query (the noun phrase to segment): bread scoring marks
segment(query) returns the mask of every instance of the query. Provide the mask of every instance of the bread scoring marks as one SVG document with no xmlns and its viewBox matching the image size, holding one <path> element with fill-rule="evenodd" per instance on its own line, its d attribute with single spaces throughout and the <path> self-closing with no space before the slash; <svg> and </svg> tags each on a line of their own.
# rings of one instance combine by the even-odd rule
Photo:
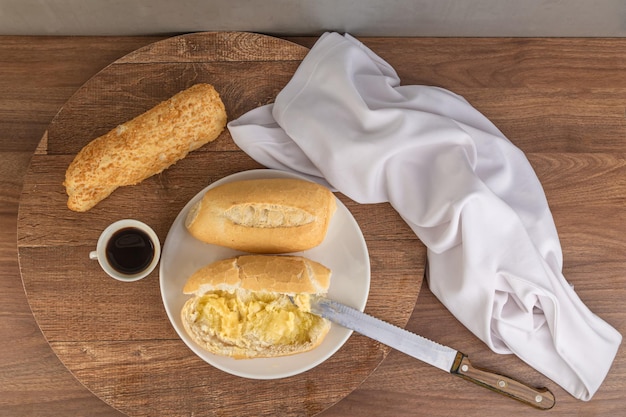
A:
<svg viewBox="0 0 626 417">
<path fill-rule="evenodd" d="M 326 286 L 322 285 L 316 273 L 309 262 L 305 262 L 303 263 L 307 273 L 309 281 L 311 282 L 315 290 L 314 293 L 317 294 L 325 294 L 328 289 L 328 283 L 327 281 Z M 329 272 L 328 280 L 330 280 L 330 276 L 331 272 Z M 309 310 L 310 312 L 310 307 Z"/>
<path fill-rule="evenodd" d="M 254 203 L 236 204 L 230 208 L 224 213 L 225 217 L 235 224 L 248 227 L 263 228 L 297 227 L 315 222 L 316 217 L 305 210 L 295 207 L 274 204 Z"/>
</svg>

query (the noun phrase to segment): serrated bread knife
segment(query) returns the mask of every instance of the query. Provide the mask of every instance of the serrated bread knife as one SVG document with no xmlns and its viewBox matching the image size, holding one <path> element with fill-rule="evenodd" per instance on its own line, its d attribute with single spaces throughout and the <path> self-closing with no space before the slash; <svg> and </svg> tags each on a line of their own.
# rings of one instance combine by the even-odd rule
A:
<svg viewBox="0 0 626 417">
<path fill-rule="evenodd" d="M 313 296 L 310 299 L 310 311 L 335 323 L 352 330 L 454 375 L 456 375 L 496 392 L 540 409 L 551 409 L 555 403 L 554 395 L 546 388 L 534 388 L 509 377 L 485 370 L 473 367 L 466 355 L 449 347 L 444 346 L 420 336 L 361 312 L 355 309 L 323 297 Z"/>
</svg>

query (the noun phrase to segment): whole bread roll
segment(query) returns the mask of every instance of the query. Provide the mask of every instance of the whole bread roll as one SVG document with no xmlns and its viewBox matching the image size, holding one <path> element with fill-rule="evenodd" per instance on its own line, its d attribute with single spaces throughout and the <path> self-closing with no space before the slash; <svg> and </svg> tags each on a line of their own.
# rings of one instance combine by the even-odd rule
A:
<svg viewBox="0 0 626 417">
<path fill-rule="evenodd" d="M 271 255 L 245 255 L 238 257 L 217 261 L 200 269 L 189 278 L 182 292 L 194 295 L 184 305 L 181 311 L 181 318 L 185 330 L 192 340 L 204 349 L 215 354 L 239 359 L 284 356 L 308 351 L 320 345 L 330 328 L 330 321 L 307 312 L 308 301 L 311 294 L 323 295 L 327 292 L 330 282 L 331 271 L 323 265 L 303 257 Z M 300 309 L 287 297 L 293 296 Z"/>
<path fill-rule="evenodd" d="M 285 178 L 275 178 L 238 181 L 224 184 L 208 190 L 200 201 L 191 208 L 185 223 L 187 229 L 194 237 L 204 242 L 253 253 L 286 253 L 307 250 L 319 245 L 325 238 L 332 217 L 336 209 L 335 197 L 329 189 L 318 184 L 305 180 Z"/>
<path fill-rule="evenodd" d="M 214 87 L 208 84 L 196 84 L 174 96 L 135 118 L 120 125 L 106 134 L 93 140 L 78 153 L 67 169 L 64 184 L 68 197 L 67 207 L 74 211 L 85 212 L 107 197 L 118 187 L 136 184 L 151 176 L 159 173 L 186 156 L 190 152 L 217 138 L 226 125 L 227 117 L 224 105 Z"/>
</svg>

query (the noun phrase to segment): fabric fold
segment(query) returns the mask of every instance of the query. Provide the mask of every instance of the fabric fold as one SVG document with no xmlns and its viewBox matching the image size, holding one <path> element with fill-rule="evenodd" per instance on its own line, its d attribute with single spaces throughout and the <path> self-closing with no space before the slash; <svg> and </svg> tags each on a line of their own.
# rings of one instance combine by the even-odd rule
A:
<svg viewBox="0 0 626 417">
<path fill-rule="evenodd" d="M 576 398 L 588 401 L 600 386 L 609 370 L 621 341 L 621 334 L 586 307 L 563 276 L 561 247 L 551 213 L 541 185 L 523 152 L 512 144 L 489 120 L 458 95 L 438 87 L 411 85 L 402 86 L 394 69 L 367 47 L 349 35 L 326 33 L 318 40 L 287 85 L 272 104 L 254 109 L 228 124 L 231 135 L 239 147 L 266 167 L 297 172 L 339 191 L 361 204 L 389 202 L 428 248 L 428 283 L 431 290 L 454 316 L 497 353 L 513 353 L 560 385 Z"/>
</svg>

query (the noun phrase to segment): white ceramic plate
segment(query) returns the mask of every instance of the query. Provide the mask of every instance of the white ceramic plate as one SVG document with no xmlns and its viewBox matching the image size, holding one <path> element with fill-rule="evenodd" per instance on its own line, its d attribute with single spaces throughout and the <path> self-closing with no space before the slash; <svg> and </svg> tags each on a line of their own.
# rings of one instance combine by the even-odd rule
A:
<svg viewBox="0 0 626 417">
<path fill-rule="evenodd" d="M 261 169 L 241 172 L 224 178 L 208 186 L 189 201 L 172 224 L 163 246 L 160 267 L 160 287 L 164 305 L 170 321 L 181 338 L 193 352 L 208 363 L 221 370 L 237 376 L 255 379 L 272 379 L 292 376 L 308 370 L 320 364 L 334 354 L 349 338 L 351 331 L 334 324 L 320 346 L 308 352 L 284 357 L 248 359 L 238 360 L 213 354 L 202 349 L 189 338 L 184 329 L 180 317 L 180 311 L 189 296 L 182 293 L 182 289 L 188 277 L 199 268 L 216 260 L 232 257 L 244 253 L 227 248 L 203 243 L 190 236 L 183 224 L 190 208 L 199 201 L 207 190 L 220 184 L 235 181 L 260 178 L 305 178 L 286 172 L 267 169 Z M 326 238 L 318 247 L 302 252 L 294 253 L 319 262 L 331 269 L 332 273 L 328 297 L 361 310 L 365 308 L 370 286 L 370 267 L 367 247 L 359 226 L 345 205 L 337 199 L 337 209 L 331 221 Z"/>
</svg>

